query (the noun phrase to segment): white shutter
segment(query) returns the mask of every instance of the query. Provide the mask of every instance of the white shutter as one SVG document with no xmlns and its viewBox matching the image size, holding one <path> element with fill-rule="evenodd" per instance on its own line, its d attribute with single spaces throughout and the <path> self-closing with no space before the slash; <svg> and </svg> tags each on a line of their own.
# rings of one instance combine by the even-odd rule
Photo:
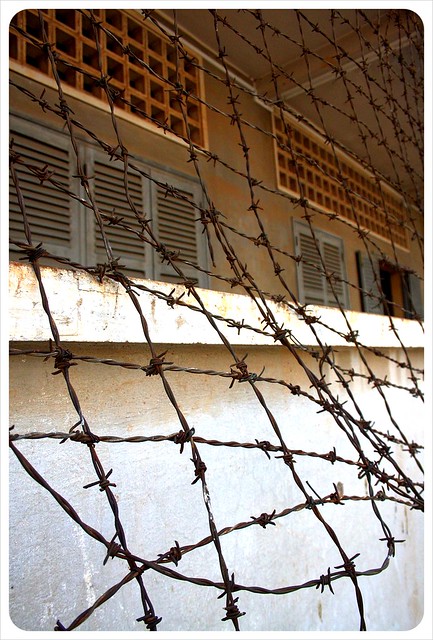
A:
<svg viewBox="0 0 433 640">
<path fill-rule="evenodd" d="M 345 275 L 343 245 L 340 238 L 319 230 L 315 230 L 315 240 L 308 226 L 294 220 L 294 234 L 296 251 L 297 255 L 302 255 L 302 259 L 297 266 L 297 270 L 299 297 L 301 303 L 331 306 L 338 306 L 337 299 L 344 308 L 348 306 L 347 288 L 345 282 Z M 325 266 L 326 272 L 335 276 L 332 285 L 325 277 L 322 259 Z"/>
<path fill-rule="evenodd" d="M 108 262 L 101 231 L 91 210 L 69 195 L 70 191 L 83 198 L 85 194 L 76 176 L 76 164 L 68 136 L 12 116 L 11 120 L 14 149 L 27 163 L 54 173 L 54 179 L 59 183 L 57 188 L 46 182 L 42 182 L 24 166 L 17 163 L 16 167 L 31 229 L 33 244 L 43 242 L 44 247 L 53 254 L 79 261 L 87 265 Z M 193 266 L 197 264 L 207 269 L 207 254 L 205 240 L 194 203 L 200 204 L 200 189 L 197 182 L 152 169 L 153 181 L 144 176 L 150 174 L 150 168 L 134 161 L 143 170 L 143 174 L 128 168 L 128 185 L 131 198 L 138 212 L 147 219 L 151 219 L 154 232 L 168 250 L 178 252 L 181 259 L 190 262 L 192 266 L 178 262 L 186 278 L 195 280 L 202 287 L 208 285 L 208 276 Z M 92 145 L 82 144 L 79 150 L 81 161 L 85 163 L 96 203 L 101 214 L 122 218 L 127 230 L 118 225 L 110 225 L 104 219 L 104 229 L 114 255 L 129 275 L 177 282 L 179 278 L 173 268 L 161 260 L 160 255 L 135 234 L 142 229 L 126 198 L 123 163 L 110 159 Z M 25 241 L 22 218 L 13 184 L 10 191 L 10 235 L 12 240 Z M 11 259 L 18 259 L 23 254 L 11 251 Z"/>
<path fill-rule="evenodd" d="M 206 268 L 206 254 L 202 234 L 197 222 L 199 214 L 194 204 L 199 202 L 199 188 L 193 181 L 183 180 L 172 175 L 151 172 L 159 184 L 154 184 L 153 211 L 153 218 L 158 239 L 170 251 L 178 252 L 179 258 Z M 161 261 L 161 257 L 157 254 L 155 258 L 155 278 L 165 281 L 177 282 L 182 280 L 170 264 Z M 206 286 L 207 280 L 206 275 L 191 266 L 179 261 L 178 266 L 188 279 L 196 280 L 200 286 Z"/>
<path fill-rule="evenodd" d="M 298 271 L 299 289 L 301 302 L 320 305 L 325 305 L 325 291 L 323 285 L 323 278 L 321 272 L 321 266 L 318 252 L 313 237 L 307 232 L 299 231 L 297 238 L 297 253 L 302 255 L 303 260 L 298 265 Z"/>
<path fill-rule="evenodd" d="M 53 172 L 52 179 L 58 183 L 58 188 L 47 181 L 42 182 L 28 167 L 16 162 L 15 168 L 19 181 L 19 186 L 25 202 L 26 211 L 32 234 L 32 241 L 34 245 L 42 242 L 45 249 L 54 254 L 72 259 L 79 259 L 79 247 L 75 240 L 79 222 L 77 204 L 68 194 L 74 187 L 72 177 L 71 155 L 67 137 L 59 133 L 47 130 L 20 119 L 11 118 L 11 139 L 13 139 L 13 150 L 18 153 L 25 163 L 42 170 L 46 168 L 47 172 Z M 10 239 L 25 242 L 22 214 L 19 205 L 15 187 L 10 177 L 10 200 L 9 215 Z M 16 259 L 23 255 L 13 250 L 15 245 L 11 244 L 11 258 Z"/>
<path fill-rule="evenodd" d="M 338 301 L 343 307 L 347 307 L 346 291 L 343 252 L 341 239 L 325 234 L 321 234 L 321 246 L 326 270 L 329 275 L 333 274 L 335 277 L 332 281 L 332 287 L 330 282 L 325 278 L 326 296 L 326 300 L 325 305 L 338 307 Z"/>
<path fill-rule="evenodd" d="M 146 243 L 137 236 L 135 232 L 142 230 L 135 214 L 128 202 L 125 189 L 123 164 L 118 161 L 111 161 L 103 155 L 95 152 L 91 174 L 93 178 L 93 191 L 96 203 L 101 214 L 123 218 L 122 224 L 128 225 L 129 229 L 125 229 L 118 225 L 110 225 L 104 219 L 104 230 L 112 249 L 114 258 L 120 258 L 120 264 L 126 267 L 125 272 L 140 277 L 152 277 L 149 267 L 146 263 L 147 255 Z M 145 204 L 145 190 L 144 185 L 149 182 L 138 172 L 128 169 L 128 186 L 131 199 L 138 212 L 148 218 L 149 213 Z M 93 224 L 95 253 L 97 262 L 104 263 L 108 260 L 105 250 L 101 231 L 95 220 Z"/>
</svg>

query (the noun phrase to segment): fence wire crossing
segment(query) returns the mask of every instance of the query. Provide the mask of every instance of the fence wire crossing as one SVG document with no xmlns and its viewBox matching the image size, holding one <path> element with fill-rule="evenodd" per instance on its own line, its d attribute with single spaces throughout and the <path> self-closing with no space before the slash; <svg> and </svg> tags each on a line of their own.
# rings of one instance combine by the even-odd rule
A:
<svg viewBox="0 0 433 640">
<path fill-rule="evenodd" d="M 389 22 L 399 35 L 391 48 L 387 33 L 375 26 L 371 12 L 327 11 L 326 27 L 313 21 L 309 11 L 288 10 L 297 29 L 296 39 L 271 21 L 272 12 L 242 10 L 260 37 L 260 45 L 230 19 L 230 13 L 219 9 L 206 12 L 206 19 L 213 27 L 218 66 L 207 65 L 191 54 L 174 10 L 171 28 L 156 10 L 142 10 L 138 18 L 172 46 L 177 73 L 165 76 L 157 72 L 114 32 L 95 10 L 75 10 L 90 24 L 100 70 L 76 67 L 49 37 L 43 12 L 38 12 L 38 29 L 27 30 L 15 22 L 10 31 L 37 51 L 55 83 L 56 101 L 33 91 L 15 76 L 11 80 L 11 100 L 18 96 L 45 114 L 56 117 L 69 137 L 74 159 L 74 177 L 83 195 L 66 192 L 93 216 L 106 255 L 104 261 L 86 265 L 48 250 L 41 241 L 37 243 L 22 183 L 25 172 L 64 194 L 64 187 L 50 166 L 50 157 L 36 165 L 20 154 L 12 137 L 10 147 L 11 180 L 19 208 L 25 240 L 11 237 L 11 247 L 32 267 L 52 335 L 46 348 L 11 348 L 12 357 L 28 356 L 53 364 L 54 374 L 62 377 L 77 418 L 70 431 L 20 433 L 18 423 L 10 428 L 10 449 L 29 476 L 52 496 L 65 515 L 103 547 L 103 565 L 112 557 L 124 561 L 124 577 L 101 593 L 91 606 L 56 623 L 55 630 L 70 631 L 79 628 L 100 606 L 110 601 L 127 583 L 136 583 L 143 611 L 130 614 L 150 631 L 164 628 L 164 616 L 154 603 L 145 576 L 154 571 L 168 581 L 181 581 L 217 591 L 222 601 L 221 619 L 236 630 L 242 630 L 243 593 L 289 595 L 302 589 L 334 590 L 339 580 L 351 582 L 359 616 L 359 630 L 367 630 L 360 576 L 371 578 L 385 571 L 398 551 L 396 538 L 382 514 L 382 505 L 391 502 L 400 507 L 423 511 L 422 444 L 414 442 L 386 397 L 390 387 L 423 403 L 422 370 L 411 361 L 411 354 L 402 341 L 394 315 L 388 312 L 389 328 L 400 343 L 399 355 L 363 344 L 341 299 L 341 286 L 386 307 L 386 296 L 373 261 L 373 253 L 392 263 L 395 272 L 423 279 L 398 260 L 403 231 L 422 256 L 423 240 L 419 222 L 422 210 L 422 84 L 415 61 L 422 60 L 422 33 L 413 13 L 401 11 L 389 12 Z M 184 481 L 201 486 L 209 533 L 204 539 L 175 545 L 150 559 L 133 552 L 114 491 L 117 470 L 104 467 L 99 445 L 122 442 L 139 447 L 170 441 L 191 459 L 191 476 Z M 113 281 L 124 290 L 139 318 L 151 359 L 145 364 L 74 352 L 67 347 L 52 313 L 41 266 L 47 263 L 88 274 L 100 282 Z M 260 200 L 269 194 L 287 202 L 303 219 L 321 256 L 315 223 L 323 220 L 354 235 L 370 261 L 376 287 L 366 290 L 358 283 L 332 272 L 324 259 L 313 267 L 325 280 L 333 302 L 344 320 L 344 331 L 329 325 L 297 297 L 283 265 L 309 264 L 309 255 L 292 253 L 272 242 Z M 235 567 L 228 564 L 220 540 L 245 528 L 267 528 L 270 541 L 276 523 L 305 510 L 337 548 L 341 563 L 300 583 L 279 586 L 239 584 Z M 144 389 L 150 376 L 158 379 L 179 420 L 179 431 L 156 435 L 113 436 L 96 431 L 86 416 L 73 379 L 77 369 L 110 366 L 113 375 L 125 368 L 139 376 Z M 266 462 L 287 467 L 287 482 L 299 488 L 303 501 L 234 523 L 215 524 L 204 454 L 208 447 L 263 451 Z M 171 375 L 227 379 L 227 388 L 243 383 L 269 422 L 269 440 L 236 441 L 235 423 L 230 442 L 201 436 L 199 416 L 192 426 L 184 398 L 178 398 Z M 84 521 L 70 502 L 44 478 L 20 448 L 20 440 L 74 442 L 92 462 L 96 479 L 84 488 L 100 487 L 111 510 L 113 531 L 110 538 Z M 231 363 L 226 370 L 182 366 L 161 353 L 151 334 L 140 295 L 147 294 L 167 303 L 167 312 L 176 307 L 204 317 L 226 351 Z M 118 113 L 128 108 L 168 134 L 182 139 L 202 195 L 200 205 L 177 187 L 144 172 L 124 142 Z M 161 241 L 151 221 L 135 202 L 128 177 L 133 172 L 142 175 L 170 197 L 193 207 L 202 229 L 211 266 L 185 258 Z M 331 417 L 352 448 L 352 457 L 340 456 L 332 445 L 327 453 L 291 448 L 266 392 L 276 385 Z M 169 122 L 143 110 L 116 87 L 102 67 L 102 37 L 121 55 L 156 77 L 175 104 L 182 127 L 171 128 Z M 341 169 L 341 147 L 328 126 L 337 113 L 363 142 L 362 164 L 376 179 L 383 213 L 391 255 L 385 256 L 377 235 L 366 232 L 357 202 L 372 205 L 368 191 L 358 194 Z M 356 568 L 356 557 L 345 549 L 327 515 L 332 508 L 357 501 L 371 505 L 371 517 L 380 527 L 385 548 L 382 564 L 361 571 Z M 81 156 L 78 139 L 84 138 L 96 145 L 108 161 L 123 168 L 124 202 L 135 218 L 135 225 L 120 215 L 102 209 Z M 250 370 L 247 356 L 230 342 L 232 331 L 270 336 L 305 375 L 307 386 Z M 290 81 L 309 97 L 335 171 L 313 159 L 306 149 L 295 146 L 294 131 L 303 118 L 287 106 L 280 89 Z M 64 69 L 82 75 L 86 84 L 95 86 L 108 107 L 107 122 L 116 138 L 115 146 L 99 136 L 71 109 Z M 170 266 L 176 286 L 169 294 L 165 289 L 131 275 L 110 240 L 115 229 L 154 255 L 157 262 Z M 251 233 L 216 207 L 202 170 L 210 165 L 244 180 Z M 297 470 L 296 460 L 313 457 L 329 466 L 345 465 L 366 482 L 366 495 L 345 496 L 337 485 L 325 495 Z M 231 125 L 231 135 L 237 139 L 242 161 L 219 154 L 200 142 L 191 124 L 191 104 L 218 115 Z M 197 281 L 204 274 L 214 289 L 224 286 L 251 299 L 262 321 L 254 327 L 240 318 L 218 316 L 206 306 Z M 274 92 L 255 92 L 233 74 L 231 55 L 224 42 L 227 31 L 268 66 Z M 254 149 L 249 142 L 251 132 L 276 146 L 289 163 L 287 175 L 296 182 L 296 190 L 281 190 L 254 173 Z M 310 198 L 304 171 L 309 165 L 342 192 L 352 219 L 320 206 Z M 187 87 L 180 69 L 185 60 L 199 73 L 215 82 L 226 97 L 226 111 Z M 382 400 L 392 428 L 385 431 L 360 409 L 353 387 L 361 378 Z M 182 558 L 204 546 L 218 558 L 219 580 L 182 573 Z M 322 327 L 336 334 L 355 350 L 363 370 L 344 367 L 320 336 Z M 311 332 L 315 347 L 303 344 L 274 316 L 275 301 L 297 315 Z M 272 54 L 275 41 L 296 46 L 306 82 L 299 83 Z M 345 100 L 335 104 L 324 99 L 314 81 L 314 65 L 319 62 L 328 69 Z M 253 98 L 272 110 L 276 127 L 267 129 L 247 118 L 242 100 Z M 254 256 L 260 251 L 274 275 L 275 290 L 262 290 Z M 372 356 L 407 375 L 406 384 L 398 384 L 376 374 Z M 399 217 L 379 187 L 385 179 L 404 199 L 405 218 Z M 337 27 L 343 24 L 357 42 L 363 55 L 353 58 L 339 43 Z M 422 327 L 422 319 L 412 302 L 409 287 L 402 301 L 393 306 Z M 309 49 L 308 40 L 312 33 L 334 49 L 332 61 Z M 375 165 L 375 148 L 387 157 L 389 173 L 382 176 Z M 365 98 L 370 118 L 356 108 L 357 95 Z M 329 381 L 331 375 L 337 380 L 347 401 L 342 401 Z M 402 97 L 393 94 L 396 79 L 405 89 Z M 373 76 L 368 62 L 373 54 L 379 72 Z M 247 264 L 240 248 L 248 244 L 250 257 Z M 347 74 L 348 65 L 356 66 L 357 74 Z M 411 41 L 402 55 L 402 42 Z"/>
</svg>

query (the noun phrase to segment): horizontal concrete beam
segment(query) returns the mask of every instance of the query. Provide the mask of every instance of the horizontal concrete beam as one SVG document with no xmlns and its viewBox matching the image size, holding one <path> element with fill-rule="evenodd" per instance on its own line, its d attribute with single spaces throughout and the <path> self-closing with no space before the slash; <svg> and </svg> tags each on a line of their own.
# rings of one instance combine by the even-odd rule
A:
<svg viewBox="0 0 433 640">
<path fill-rule="evenodd" d="M 106 279 L 102 282 L 84 272 L 48 267 L 43 267 L 42 276 L 51 311 L 63 341 L 78 342 L 139 343 L 145 341 L 139 315 L 130 298 L 121 285 Z M 135 280 L 144 290 L 135 289 L 153 342 L 164 344 L 221 344 L 221 339 L 215 329 L 204 315 L 190 307 L 198 308 L 197 300 L 181 285 L 139 279 Z M 302 345 L 317 345 L 312 329 L 317 333 L 322 343 L 334 346 L 351 346 L 344 336 L 351 330 L 357 333 L 358 342 L 370 347 L 397 348 L 401 346 L 386 316 L 346 311 L 349 327 L 340 311 L 332 308 L 309 305 L 308 314 L 321 320 L 309 325 L 286 305 L 269 301 L 268 305 L 277 320 L 279 326 Z M 47 316 L 42 306 L 38 284 L 31 266 L 20 263 L 11 263 L 9 273 L 9 335 L 11 341 L 47 341 L 52 337 Z M 263 330 L 263 317 L 255 302 L 249 296 L 203 289 L 198 289 L 199 294 L 206 310 L 214 316 L 218 327 L 233 345 L 276 345 L 274 338 L 244 327 L 248 325 L 257 330 Z M 424 333 L 417 321 L 394 318 L 393 322 L 402 343 L 408 348 L 424 347 Z M 184 294 L 179 303 L 167 304 L 167 297 L 170 303 Z"/>
</svg>

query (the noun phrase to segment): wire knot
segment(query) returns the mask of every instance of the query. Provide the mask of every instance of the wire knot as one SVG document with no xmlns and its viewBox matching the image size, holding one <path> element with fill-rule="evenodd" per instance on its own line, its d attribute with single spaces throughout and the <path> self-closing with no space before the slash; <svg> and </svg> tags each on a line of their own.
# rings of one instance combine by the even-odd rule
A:
<svg viewBox="0 0 433 640">
<path fill-rule="evenodd" d="M 117 554 L 122 548 L 122 546 L 118 543 L 114 542 L 117 536 L 117 532 L 111 541 L 107 549 L 107 551 L 103 564 L 104 565 L 107 563 L 109 558 L 114 558 Z"/>
<path fill-rule="evenodd" d="M 164 356 L 167 354 L 167 350 L 155 357 L 150 359 L 149 365 L 143 368 L 146 373 L 146 376 L 150 376 L 160 374 L 162 370 L 162 366 L 165 360 Z M 170 362 L 165 364 L 174 364 Z"/>
<path fill-rule="evenodd" d="M 179 544 L 177 540 L 175 540 L 175 546 L 170 548 L 168 552 L 164 554 L 159 554 L 159 560 L 162 561 L 166 559 L 172 562 L 177 566 L 182 557 L 182 552 L 180 548 Z"/>
<path fill-rule="evenodd" d="M 236 604 L 238 600 L 238 598 L 236 598 L 233 602 L 226 607 L 224 608 L 227 612 L 226 616 L 221 621 L 234 620 L 246 614 L 244 613 L 246 612 L 241 612 Z"/>
<path fill-rule="evenodd" d="M 355 574 L 355 563 L 353 562 L 360 554 L 361 553 L 357 553 L 351 558 L 347 560 L 341 565 L 334 567 L 335 569 L 339 569 L 343 568 L 348 574 Z"/>
<path fill-rule="evenodd" d="M 136 619 L 137 622 L 143 622 L 147 625 L 146 626 L 149 631 L 156 631 L 156 628 L 158 624 L 162 621 L 162 617 L 158 617 L 154 614 L 150 612 L 148 612 L 148 613 L 141 617 Z"/>
<path fill-rule="evenodd" d="M 326 454 L 326 459 L 328 460 L 333 464 L 336 462 L 337 458 L 336 450 L 334 446 L 333 448 L 334 449 L 328 452 L 330 453 Z"/>
<path fill-rule="evenodd" d="M 98 480 L 94 482 L 88 484 L 83 487 L 85 489 L 91 488 L 92 487 L 98 485 L 100 486 L 100 490 L 101 492 L 106 490 L 107 488 L 111 486 L 115 487 L 116 485 L 115 483 L 111 483 L 108 479 L 110 475 L 111 475 L 113 470 L 111 468 L 108 473 L 104 476 Z"/>
<path fill-rule="evenodd" d="M 193 485 L 201 479 L 202 481 L 204 478 L 205 473 L 207 469 L 207 468 L 204 462 L 200 460 L 201 461 L 195 461 L 192 459 L 190 460 L 195 463 L 195 473 L 196 477 L 194 481 L 191 484 Z"/>
<path fill-rule="evenodd" d="M 276 523 L 272 521 L 274 516 L 275 516 L 276 511 L 275 508 L 272 514 L 262 513 L 257 519 L 254 515 L 250 517 L 258 524 L 264 528 L 269 524 L 275 526 L 276 526 Z"/>
<path fill-rule="evenodd" d="M 316 589 L 321 588 L 321 593 L 323 593 L 326 586 L 328 586 L 332 594 L 334 594 L 331 581 L 331 574 L 330 569 L 328 566 L 328 570 L 326 575 L 321 574 L 319 581 L 320 582 L 316 585 Z"/>
<path fill-rule="evenodd" d="M 295 461 L 292 453 L 288 451 L 281 456 L 276 456 L 276 458 L 282 458 L 285 464 L 291 467 L 292 465 L 296 463 L 296 461 Z"/>
<path fill-rule="evenodd" d="M 80 431 L 73 431 L 69 437 L 71 441 L 79 442 L 85 444 L 93 444 L 100 441 L 99 437 L 93 434 Z"/>
<path fill-rule="evenodd" d="M 268 441 L 261 441 L 259 442 L 256 438 L 255 440 L 258 448 L 259 448 L 265 453 L 269 460 L 270 458 L 269 452 L 270 451 L 274 450 L 274 446 Z"/>
<path fill-rule="evenodd" d="M 31 263 L 37 262 L 41 258 L 49 256 L 49 253 L 43 248 L 42 242 L 35 246 L 29 244 L 19 243 L 16 245 L 20 247 L 21 252 L 27 256 L 19 259 L 21 260 L 27 260 Z"/>
<path fill-rule="evenodd" d="M 181 455 L 183 452 L 185 443 L 190 441 L 193 436 L 195 432 L 195 430 L 192 426 L 188 431 L 184 431 L 180 430 L 174 437 L 173 440 L 175 444 L 179 444 L 181 445 L 180 450 Z"/>
<path fill-rule="evenodd" d="M 55 363 L 54 365 L 57 370 L 51 374 L 53 375 L 57 375 L 69 368 L 69 367 L 78 365 L 75 363 L 71 363 L 70 361 L 74 355 L 70 351 L 62 348 L 63 347 L 58 347 L 56 351 Z"/>
</svg>

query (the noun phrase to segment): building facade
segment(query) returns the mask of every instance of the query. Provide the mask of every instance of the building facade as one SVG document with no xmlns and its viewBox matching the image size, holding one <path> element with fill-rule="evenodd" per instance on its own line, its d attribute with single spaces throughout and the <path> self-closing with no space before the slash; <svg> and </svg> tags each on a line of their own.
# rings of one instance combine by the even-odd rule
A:
<svg viewBox="0 0 433 640">
<path fill-rule="evenodd" d="M 252 236 L 256 231 L 249 197 L 245 197 L 245 163 L 241 143 L 251 148 L 249 169 L 254 195 L 259 201 L 270 244 L 275 243 L 284 253 L 279 256 L 287 286 L 302 303 L 322 304 L 384 314 L 388 305 L 393 316 L 408 317 L 422 313 L 422 266 L 418 258 L 422 224 L 420 192 L 412 194 L 383 179 L 382 167 L 370 168 L 336 138 L 331 147 L 321 127 L 298 113 L 288 100 L 285 110 L 275 105 L 275 97 L 261 99 L 253 80 L 233 77 L 234 88 L 223 83 L 217 50 L 209 61 L 210 42 L 200 48 L 199 33 L 188 35 L 195 48 L 177 50 L 173 44 L 173 23 L 161 31 L 138 13 L 107 9 L 93 15 L 93 20 L 103 20 L 104 27 L 95 43 L 93 22 L 84 12 L 48 9 L 43 12 L 46 38 L 55 44 L 57 76 L 73 112 L 80 115 L 75 134 L 77 149 L 73 149 L 63 120 L 57 110 L 40 109 L 56 92 L 56 81 L 46 55 L 37 44 L 41 28 L 36 10 L 21 11 L 12 21 L 11 52 L 12 81 L 17 76 L 20 86 L 44 98 L 38 107 L 22 90 L 11 87 L 13 149 L 29 164 L 47 164 L 61 184 L 62 194 L 51 183 L 38 181 L 38 175 L 23 175 L 23 190 L 33 206 L 29 214 L 35 218 L 35 238 L 70 259 L 87 265 L 104 260 L 104 245 L 87 206 L 81 202 L 84 192 L 77 170 L 77 161 L 87 174 L 96 202 L 105 216 L 113 212 L 138 231 L 137 216 L 123 196 L 123 163 L 114 160 L 109 148 L 117 149 L 116 131 L 109 125 L 110 99 L 113 103 L 123 142 L 131 157 L 128 175 L 130 196 L 139 214 L 152 220 L 155 238 L 203 270 L 197 277 L 199 285 L 225 291 L 234 286 L 210 275 L 219 274 L 231 280 L 233 275 L 225 256 L 216 255 L 213 266 L 207 249 L 203 208 L 222 212 L 230 225 Z M 110 241 L 132 275 L 177 280 L 171 268 L 118 226 L 107 230 Z M 263 290 L 282 293 L 273 269 L 268 266 L 265 252 L 256 252 Z M 20 241 L 20 210 L 15 200 L 11 210 L 11 235 Z M 237 83 L 244 90 L 234 117 L 227 108 Z M 246 140 L 241 141 L 232 120 L 242 111 Z M 337 276 L 334 293 L 320 263 Z M 48 197 L 57 205 L 52 215 L 41 203 Z M 100 78 L 109 78 L 109 100 Z M 369 251 L 365 248 L 363 233 L 373 239 Z M 181 101 L 176 92 L 176 83 L 185 91 Z M 305 211 L 314 218 L 311 225 L 305 223 Z M 298 255 L 308 256 L 309 260 L 295 262 Z M 229 62 L 239 63 L 233 50 Z M 191 145 L 198 166 L 191 162 Z M 165 183 L 173 187 L 170 195 L 164 188 Z M 192 269 L 185 265 L 185 273 L 191 277 Z"/>
</svg>

